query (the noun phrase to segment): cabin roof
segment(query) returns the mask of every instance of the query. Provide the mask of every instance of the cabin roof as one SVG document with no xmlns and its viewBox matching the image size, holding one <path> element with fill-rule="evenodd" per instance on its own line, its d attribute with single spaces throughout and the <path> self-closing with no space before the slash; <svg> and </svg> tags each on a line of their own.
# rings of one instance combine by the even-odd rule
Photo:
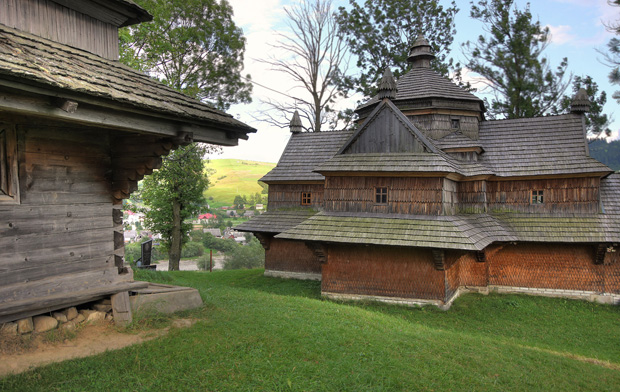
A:
<svg viewBox="0 0 620 392">
<path fill-rule="evenodd" d="M 590 243 L 619 242 L 620 238 L 620 215 L 608 214 L 564 216 L 511 213 L 466 214 L 442 216 L 381 214 L 332 212 L 320 212 L 275 237 L 283 239 L 337 243 L 345 243 L 469 250 L 481 250 L 494 242 L 504 242 L 521 241 L 525 242 Z"/>
<path fill-rule="evenodd" d="M 313 171 L 316 166 L 334 156 L 351 134 L 350 130 L 349 131 L 293 133 L 276 167 L 269 172 L 259 180 L 264 182 L 283 181 L 324 181 L 324 176 Z"/>
<path fill-rule="evenodd" d="M 486 215 L 457 216 L 396 215 L 382 214 L 320 212 L 287 231 L 277 235 L 276 238 L 296 240 L 328 242 L 333 243 L 353 243 L 379 245 L 471 250 L 481 250 L 498 238 L 507 241 L 516 240 L 506 234 L 492 217 Z"/>
<path fill-rule="evenodd" d="M 79 1 L 71 0 L 51 0 L 54 2 L 71 9 L 107 23 L 113 24 L 118 27 L 122 27 L 153 20 L 153 17 L 146 10 L 131 0 L 83 0 Z"/>
<path fill-rule="evenodd" d="M 254 217 L 250 220 L 239 225 L 235 226 L 235 230 L 241 231 L 256 232 L 278 233 L 286 231 L 298 225 L 318 212 L 308 208 L 297 208 L 299 209 L 282 210 L 268 211 L 263 214 Z"/>
<path fill-rule="evenodd" d="M 135 110 L 177 121 L 187 121 L 200 126 L 215 126 L 235 132 L 237 137 L 247 139 L 247 133 L 255 132 L 255 129 L 235 119 L 226 113 L 176 91 L 149 77 L 118 62 L 105 59 L 85 51 L 71 47 L 0 25 L 0 82 L 17 82 L 53 90 L 59 96 L 66 92 L 103 102 L 113 102 Z"/>
<path fill-rule="evenodd" d="M 454 100 L 461 100 L 479 102 L 481 107 L 483 106 L 483 101 L 471 93 L 459 87 L 447 78 L 439 74 L 435 71 L 429 68 L 422 68 L 413 68 L 404 75 L 399 78 L 397 82 L 397 92 L 394 101 L 401 101 L 428 98 L 442 98 Z M 378 103 L 380 100 L 375 96 L 365 103 L 359 106 L 358 110 Z"/>
<path fill-rule="evenodd" d="M 562 115 L 480 122 L 480 141 L 485 151 L 480 157 L 479 161 L 494 172 L 498 176 L 521 176 L 544 175 L 575 174 L 612 172 L 607 166 L 588 156 L 586 141 L 582 125 L 582 116 L 575 114 L 566 114 Z"/>
</svg>

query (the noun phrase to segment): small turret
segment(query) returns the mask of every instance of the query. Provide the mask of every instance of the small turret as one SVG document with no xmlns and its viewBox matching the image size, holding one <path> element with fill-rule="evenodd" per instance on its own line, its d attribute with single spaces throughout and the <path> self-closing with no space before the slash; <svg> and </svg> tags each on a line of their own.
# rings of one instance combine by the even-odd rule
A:
<svg viewBox="0 0 620 392">
<path fill-rule="evenodd" d="M 389 67 L 385 69 L 382 79 L 379 84 L 377 96 L 378 99 L 388 98 L 392 100 L 396 98 L 397 88 L 396 82 L 391 71 Z"/>
<path fill-rule="evenodd" d="M 582 114 L 590 111 L 591 103 L 588 96 L 587 92 L 584 88 L 580 88 L 573 98 L 571 102 L 570 112 L 577 114 Z"/>
<path fill-rule="evenodd" d="M 430 68 L 430 61 L 434 59 L 435 55 L 433 54 L 431 45 L 428 42 L 422 35 L 419 35 L 410 50 L 407 60 L 410 64 L 411 62 L 413 68 Z"/>
<path fill-rule="evenodd" d="M 302 131 L 302 123 L 298 112 L 297 109 L 294 113 L 289 125 L 290 127 L 290 132 L 294 134 L 303 132 Z"/>
</svg>

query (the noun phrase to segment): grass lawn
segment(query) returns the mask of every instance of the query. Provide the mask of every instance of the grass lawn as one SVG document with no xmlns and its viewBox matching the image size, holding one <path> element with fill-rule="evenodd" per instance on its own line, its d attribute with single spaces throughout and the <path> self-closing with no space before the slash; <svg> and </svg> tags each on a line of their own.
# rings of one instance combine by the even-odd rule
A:
<svg viewBox="0 0 620 392">
<path fill-rule="evenodd" d="M 510 295 L 464 295 L 446 313 L 433 307 L 409 308 L 369 303 L 342 303 L 320 300 L 320 283 L 262 277 L 262 270 L 212 272 L 139 272 L 141 278 L 194 287 L 200 290 L 206 306 L 184 315 L 200 319 L 191 328 L 173 330 L 166 336 L 138 345 L 92 357 L 59 363 L 0 380 L 0 391 L 351 391 L 581 391 L 620 391 L 620 308 L 579 301 Z"/>
<path fill-rule="evenodd" d="M 231 206 L 236 195 L 249 196 L 250 194 L 261 193 L 263 189 L 258 183 L 258 180 L 273 168 L 276 164 L 262 162 L 248 161 L 233 159 L 211 159 L 207 165 L 207 167 L 215 170 L 215 173 L 210 175 L 211 186 L 205 191 L 206 198 L 213 197 L 209 202 L 212 207 Z"/>
</svg>

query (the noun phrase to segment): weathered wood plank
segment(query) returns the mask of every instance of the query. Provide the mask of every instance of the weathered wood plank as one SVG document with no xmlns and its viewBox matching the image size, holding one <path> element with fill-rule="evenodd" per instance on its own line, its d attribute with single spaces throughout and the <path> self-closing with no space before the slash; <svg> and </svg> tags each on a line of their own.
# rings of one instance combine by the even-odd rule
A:
<svg viewBox="0 0 620 392">
<path fill-rule="evenodd" d="M 63 263 L 73 263 L 85 260 L 104 257 L 108 260 L 112 260 L 112 256 L 115 252 L 112 242 L 108 241 L 102 237 L 99 241 L 87 244 L 64 244 L 54 247 L 42 249 L 32 249 L 26 252 L 19 254 L 2 256 L 0 264 L 0 274 L 14 268 L 20 268 L 25 265 L 37 265 L 44 269 L 48 264 Z"/>
<path fill-rule="evenodd" d="M 128 291 L 124 291 L 111 296 L 111 300 L 114 320 L 117 325 L 122 326 L 132 323 L 132 313 L 130 304 L 129 299 L 129 295 Z"/>
<path fill-rule="evenodd" d="M 57 233 L 46 235 L 38 235 L 34 234 L 26 236 L 14 237 L 0 237 L 0 256 L 8 257 L 23 258 L 20 254 L 25 254 L 35 249 L 45 249 L 57 247 L 62 244 L 66 245 L 83 243 L 84 244 L 95 242 L 102 238 L 109 238 L 111 243 L 113 240 L 113 230 L 110 228 L 91 230 L 84 231 L 84 230 L 66 233 Z"/>
<path fill-rule="evenodd" d="M 106 256 L 93 259 L 67 261 L 60 263 L 49 263 L 40 265 L 32 262 L 24 262 L 20 268 L 12 268 L 4 270 L 0 275 L 0 286 L 32 282 L 54 276 L 58 276 L 66 274 L 94 271 L 108 269 L 114 265 L 112 256 Z"/>
</svg>

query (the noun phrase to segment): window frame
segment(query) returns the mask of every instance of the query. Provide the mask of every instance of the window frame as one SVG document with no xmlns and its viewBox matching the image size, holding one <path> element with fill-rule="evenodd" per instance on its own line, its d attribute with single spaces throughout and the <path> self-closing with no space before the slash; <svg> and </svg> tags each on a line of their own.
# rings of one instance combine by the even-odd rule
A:
<svg viewBox="0 0 620 392">
<path fill-rule="evenodd" d="M 18 154 L 17 137 L 15 128 L 8 124 L 0 123 L 0 204 L 20 204 L 20 199 L 18 173 Z"/>
<path fill-rule="evenodd" d="M 530 194 L 530 204 L 533 205 L 540 205 L 544 204 L 544 190 L 532 190 Z"/>
<path fill-rule="evenodd" d="M 388 195 L 389 195 L 389 191 L 388 187 L 383 186 L 378 186 L 374 188 L 375 190 L 375 196 L 374 200 L 376 205 L 387 205 L 389 200 Z"/>
<path fill-rule="evenodd" d="M 301 205 L 303 206 L 307 206 L 312 205 L 312 192 L 302 192 L 301 195 Z"/>
</svg>

